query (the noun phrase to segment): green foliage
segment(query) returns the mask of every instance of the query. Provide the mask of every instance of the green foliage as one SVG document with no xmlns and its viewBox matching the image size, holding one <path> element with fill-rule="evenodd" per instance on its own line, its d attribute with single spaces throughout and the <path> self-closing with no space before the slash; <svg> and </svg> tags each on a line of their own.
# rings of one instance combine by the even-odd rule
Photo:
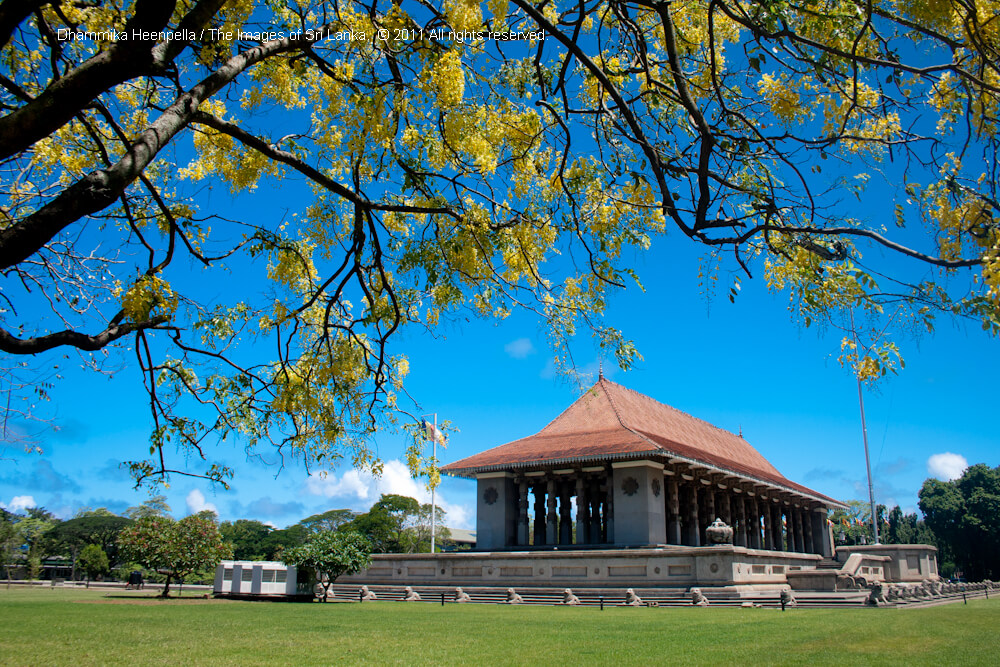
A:
<svg viewBox="0 0 1000 667">
<path fill-rule="evenodd" d="M 109 514 L 88 514 L 58 523 L 45 533 L 42 548 L 45 555 L 60 556 L 69 556 L 71 560 L 75 560 L 80 550 L 89 544 L 97 544 L 113 562 L 117 560 L 117 539 L 120 531 L 132 522 L 130 519 Z"/>
<path fill-rule="evenodd" d="M 175 521 L 169 517 L 153 516 L 141 518 L 123 529 L 119 535 L 119 548 L 123 558 L 136 562 L 152 570 L 165 570 L 167 577 L 162 596 L 168 596 L 171 579 L 181 579 L 195 571 L 213 568 L 223 559 L 231 555 L 232 547 L 222 539 L 217 523 L 203 512 Z"/>
<path fill-rule="evenodd" d="M 925 517 L 925 521 L 939 539 L 938 545 L 947 559 L 970 580 L 1000 578 L 1000 467 L 991 468 L 984 464 L 976 464 L 966 469 L 960 478 L 954 481 L 926 480 L 919 493 L 919 506 Z"/>
<path fill-rule="evenodd" d="M 88 580 L 94 579 L 105 574 L 110 571 L 110 564 L 108 556 L 101 547 L 95 544 L 91 544 L 84 547 L 80 552 L 77 561 L 80 568 L 87 574 Z"/>
<path fill-rule="evenodd" d="M 280 560 L 284 550 L 302 545 L 310 532 L 304 525 L 297 524 L 282 530 L 277 530 L 259 521 L 253 520 L 242 519 L 232 522 L 223 522 L 220 526 L 220 532 L 225 540 L 233 545 L 234 558 L 238 560 Z"/>
<path fill-rule="evenodd" d="M 326 592 L 340 575 L 354 573 L 368 568 L 370 564 L 371 544 L 362 536 L 355 532 L 347 531 L 325 531 L 313 535 L 304 545 L 292 549 L 285 553 L 284 562 L 296 566 L 300 571 L 311 570 L 315 573 L 317 583 L 322 585 L 324 592 L 323 600 L 326 601 Z"/>
<path fill-rule="evenodd" d="M 303 526 L 312 533 L 335 530 L 344 524 L 354 519 L 359 514 L 351 510 L 345 509 L 334 509 L 322 513 L 316 514 L 306 518 L 299 522 Z"/>
<path fill-rule="evenodd" d="M 18 399 L 48 394 L 47 385 L 23 378 L 19 358 L 78 349 L 92 364 L 135 362 L 153 407 L 150 441 L 127 465 L 138 481 L 165 484 L 174 451 L 192 473 L 225 484 L 232 474 L 225 457 L 205 461 L 211 439 L 274 449 L 322 468 L 347 456 L 357 468 L 378 470 L 375 435 L 413 421 L 406 387 L 406 335 L 470 317 L 502 320 L 518 309 L 538 317 L 561 369 L 572 367 L 571 343 L 586 333 L 625 369 L 641 357 L 632 342 L 604 318 L 615 291 L 638 283 L 635 259 L 668 229 L 705 249 L 705 285 L 717 284 L 735 301 L 743 278 L 761 274 L 771 289 L 785 291 L 798 321 L 843 329 L 843 364 L 867 381 L 902 368 L 901 353 L 884 329 L 932 327 L 937 316 L 969 318 L 994 335 L 1000 331 L 1000 237 L 997 161 L 1000 90 L 995 3 L 919 2 L 657 2 L 653 3 L 429 0 L 412 6 L 394 0 L 123 2 L 4 2 L 0 43 L 0 188 L 3 194 L 0 269 L 5 304 L 0 330 L 0 351 Z M 223 189 L 237 195 L 297 180 L 304 185 L 279 213 L 225 204 L 205 193 Z M 52 39 L 60 31 L 128 31 L 135 26 L 172 40 Z M 535 40 L 455 39 L 445 27 L 468 34 L 504 28 L 535 32 Z M 405 457 L 414 472 L 429 469 L 426 450 L 421 443 Z M 239 30 L 275 32 L 251 49 Z M 875 178 L 892 196 L 868 194 Z M 268 357 L 236 354 L 251 346 Z"/>
<path fill-rule="evenodd" d="M 171 510 L 170 506 L 166 503 L 166 496 L 162 495 L 156 495 L 151 497 L 139 505 L 128 508 L 124 514 L 129 518 L 135 520 L 150 517 L 161 517 L 168 516 Z"/>
<path fill-rule="evenodd" d="M 373 553 L 413 553 L 430 551 L 430 520 L 431 508 L 430 504 L 421 505 L 416 499 L 394 494 L 383 494 L 367 513 L 360 514 L 350 521 L 341 525 L 339 530 L 357 532 L 363 535 L 371 542 Z M 438 506 L 436 513 L 437 525 L 437 540 L 439 545 L 450 538 L 450 531 L 443 527 L 445 511 Z"/>
<path fill-rule="evenodd" d="M 43 569 L 43 565 L 40 557 L 36 555 L 29 555 L 27 562 L 27 575 L 29 580 L 34 580 L 38 579 Z"/>
</svg>

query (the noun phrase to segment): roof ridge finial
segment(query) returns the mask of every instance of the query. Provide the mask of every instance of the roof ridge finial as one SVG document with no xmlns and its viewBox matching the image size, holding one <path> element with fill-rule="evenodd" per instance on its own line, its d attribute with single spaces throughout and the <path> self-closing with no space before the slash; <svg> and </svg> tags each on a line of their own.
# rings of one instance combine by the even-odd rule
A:
<svg viewBox="0 0 1000 667">
<path fill-rule="evenodd" d="M 603 369 L 603 359 L 599 359 L 599 381 L 603 381 L 604 380 Z"/>
</svg>

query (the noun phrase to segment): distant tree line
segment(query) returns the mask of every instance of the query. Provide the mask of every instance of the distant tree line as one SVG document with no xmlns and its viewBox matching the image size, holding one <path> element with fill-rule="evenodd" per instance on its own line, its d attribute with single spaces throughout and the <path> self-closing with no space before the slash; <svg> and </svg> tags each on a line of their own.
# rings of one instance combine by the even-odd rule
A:
<svg viewBox="0 0 1000 667">
<path fill-rule="evenodd" d="M 212 512 L 204 512 L 176 521 L 169 517 L 170 509 L 164 496 L 156 496 L 118 516 L 105 508 L 84 508 L 71 519 L 61 520 L 43 508 L 30 508 L 19 514 L 0 509 L 0 556 L 6 580 L 18 577 L 38 578 L 56 572 L 72 580 L 112 577 L 125 581 L 132 570 L 143 570 L 147 581 L 167 584 L 182 579 L 190 583 L 211 583 L 215 565 L 220 558 L 231 557 L 240 560 L 283 560 L 294 550 L 303 548 L 323 533 L 359 534 L 370 553 L 409 553 L 430 551 L 430 505 L 405 496 L 386 493 L 366 513 L 339 508 L 310 516 L 281 530 L 252 518 L 219 523 Z M 451 533 L 439 524 L 444 523 L 445 511 L 437 507 L 437 544 L 446 545 Z"/>
</svg>

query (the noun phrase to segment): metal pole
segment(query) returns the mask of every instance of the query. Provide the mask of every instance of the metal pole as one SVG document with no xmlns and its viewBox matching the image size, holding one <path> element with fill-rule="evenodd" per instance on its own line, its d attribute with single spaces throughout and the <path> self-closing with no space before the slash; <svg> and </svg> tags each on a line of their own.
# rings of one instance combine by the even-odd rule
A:
<svg viewBox="0 0 1000 667">
<path fill-rule="evenodd" d="M 859 402 L 863 434 L 863 438 L 870 503 L 870 510 L 875 544 L 879 545 L 880 541 L 873 487 L 867 434 L 865 413 L 863 400 L 862 383 L 856 367 L 855 372 L 858 388 Z M 852 330 L 854 334 L 856 346 L 856 351 L 859 356 L 858 361 L 860 362 L 861 345 L 858 339 L 853 316 L 853 310 L 850 310 Z"/>
<path fill-rule="evenodd" d="M 431 506 L 431 553 L 435 553 L 436 532 L 435 528 L 436 514 L 436 483 L 433 483 L 433 476 L 431 491 L 432 499 Z M 436 465 L 436 460 L 437 428 L 437 413 L 434 413 L 434 420 L 432 466 L 432 475 Z"/>
</svg>

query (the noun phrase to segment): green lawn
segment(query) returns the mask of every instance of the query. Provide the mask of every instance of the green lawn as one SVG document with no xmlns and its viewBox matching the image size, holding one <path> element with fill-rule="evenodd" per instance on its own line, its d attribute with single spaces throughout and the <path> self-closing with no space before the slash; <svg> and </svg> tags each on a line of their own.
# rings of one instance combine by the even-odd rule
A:
<svg viewBox="0 0 1000 667">
<path fill-rule="evenodd" d="M 42 588 L 0 588 L 0 665 L 94 664 L 206 664 L 217 665 L 373 663 L 426 664 L 727 664 L 731 665 L 792 664 L 997 665 L 1000 661 L 1000 599 L 922 609 L 791 610 L 702 608 L 582 608 L 404 603 L 263 603 L 207 600 L 193 597 L 163 601 L 153 600 L 149 594 Z"/>
</svg>

